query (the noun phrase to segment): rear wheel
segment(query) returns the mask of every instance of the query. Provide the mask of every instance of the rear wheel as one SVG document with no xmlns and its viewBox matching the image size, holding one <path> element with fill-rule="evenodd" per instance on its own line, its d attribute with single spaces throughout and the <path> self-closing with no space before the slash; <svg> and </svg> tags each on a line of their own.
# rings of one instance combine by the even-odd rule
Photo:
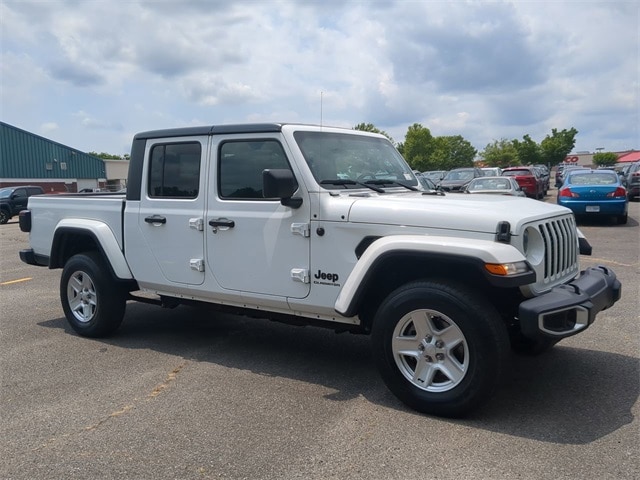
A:
<svg viewBox="0 0 640 480">
<path fill-rule="evenodd" d="M 492 305 L 468 289 L 443 282 L 424 281 L 411 283 L 392 292 L 382 304 L 374 318 L 372 333 L 372 348 L 382 377 L 389 389 L 403 402 L 417 411 L 442 416 L 462 416 L 488 399 L 502 379 L 504 370 L 508 364 L 509 342 L 505 326 Z"/>
<path fill-rule="evenodd" d="M 71 327 L 80 335 L 88 337 L 99 337 L 109 335 L 119 327 L 123 319 L 126 305 L 126 290 L 119 286 L 109 273 L 109 268 L 101 256 L 94 252 L 73 255 L 66 263 L 61 276 L 60 287 L 60 298 L 66 318 Z"/>
<path fill-rule="evenodd" d="M 617 218 L 617 223 L 620 224 L 627 224 L 628 218 L 628 214 L 624 213 L 626 214 L 620 215 Z"/>
</svg>

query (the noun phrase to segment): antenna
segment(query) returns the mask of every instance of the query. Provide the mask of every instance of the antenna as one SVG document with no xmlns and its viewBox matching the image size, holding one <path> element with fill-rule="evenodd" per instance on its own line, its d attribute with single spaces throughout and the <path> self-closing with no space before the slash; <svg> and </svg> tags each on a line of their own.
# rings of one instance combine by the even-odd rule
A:
<svg viewBox="0 0 640 480">
<path fill-rule="evenodd" d="M 321 91 L 320 94 L 320 125 L 322 128 L 323 124 L 323 91 Z"/>
</svg>

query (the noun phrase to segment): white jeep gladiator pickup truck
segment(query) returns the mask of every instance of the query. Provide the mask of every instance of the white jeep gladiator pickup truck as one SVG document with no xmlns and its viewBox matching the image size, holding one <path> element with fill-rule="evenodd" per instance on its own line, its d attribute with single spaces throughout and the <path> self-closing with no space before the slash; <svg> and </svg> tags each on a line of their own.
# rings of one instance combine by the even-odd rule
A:
<svg viewBox="0 0 640 480">
<path fill-rule="evenodd" d="M 572 213 L 568 209 L 525 198 L 453 194 L 424 190 L 400 154 L 384 136 L 353 130 L 294 124 L 251 124 L 180 128 L 140 133 L 134 136 L 126 194 L 75 194 L 34 196 L 20 216 L 21 230 L 29 232 L 30 248 L 19 252 L 24 263 L 61 269 L 60 296 L 66 319 L 78 334 L 95 338 L 113 333 L 122 322 L 127 300 L 152 302 L 170 308 L 182 303 L 210 304 L 226 311 L 298 324 L 322 325 L 341 331 L 370 334 L 375 362 L 387 386 L 401 401 L 421 412 L 446 416 L 461 416 L 489 397 L 508 366 L 511 350 L 537 353 L 589 327 L 599 311 L 609 308 L 620 298 L 621 286 L 614 272 L 602 266 L 579 271 L 579 253 L 590 253 L 590 247 L 577 229 Z"/>
</svg>

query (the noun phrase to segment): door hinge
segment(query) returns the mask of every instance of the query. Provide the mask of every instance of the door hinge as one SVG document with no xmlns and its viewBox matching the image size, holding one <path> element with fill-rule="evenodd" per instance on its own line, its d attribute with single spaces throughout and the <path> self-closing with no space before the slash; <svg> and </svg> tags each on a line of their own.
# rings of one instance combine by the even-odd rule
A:
<svg viewBox="0 0 640 480">
<path fill-rule="evenodd" d="M 204 272 L 205 267 L 203 259 L 190 259 L 190 268 L 193 270 L 200 272 Z"/>
<path fill-rule="evenodd" d="M 202 218 L 193 218 L 189 219 L 189 227 L 198 231 L 203 231 L 204 229 L 204 219 Z"/>
<path fill-rule="evenodd" d="M 295 268 L 291 270 L 291 277 L 294 281 L 304 283 L 310 283 L 309 270 L 307 269 L 297 268 Z"/>
<path fill-rule="evenodd" d="M 295 223 L 291 224 L 291 232 L 294 234 L 300 235 L 304 237 L 309 237 L 310 235 L 310 225 L 307 223 Z"/>
</svg>

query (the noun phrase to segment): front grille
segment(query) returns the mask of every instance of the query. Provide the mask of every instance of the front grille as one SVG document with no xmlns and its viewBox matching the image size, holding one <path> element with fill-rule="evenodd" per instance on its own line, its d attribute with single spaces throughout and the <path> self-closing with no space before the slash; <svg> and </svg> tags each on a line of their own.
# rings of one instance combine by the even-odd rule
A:
<svg viewBox="0 0 640 480">
<path fill-rule="evenodd" d="M 543 263 L 544 273 L 544 282 L 547 283 L 563 278 L 569 275 L 574 275 L 578 267 L 578 247 L 576 227 L 575 221 L 573 216 L 569 216 L 558 219 L 555 219 L 547 221 L 538 225 L 538 229 L 542 237 L 545 247 L 545 251 Z"/>
</svg>

